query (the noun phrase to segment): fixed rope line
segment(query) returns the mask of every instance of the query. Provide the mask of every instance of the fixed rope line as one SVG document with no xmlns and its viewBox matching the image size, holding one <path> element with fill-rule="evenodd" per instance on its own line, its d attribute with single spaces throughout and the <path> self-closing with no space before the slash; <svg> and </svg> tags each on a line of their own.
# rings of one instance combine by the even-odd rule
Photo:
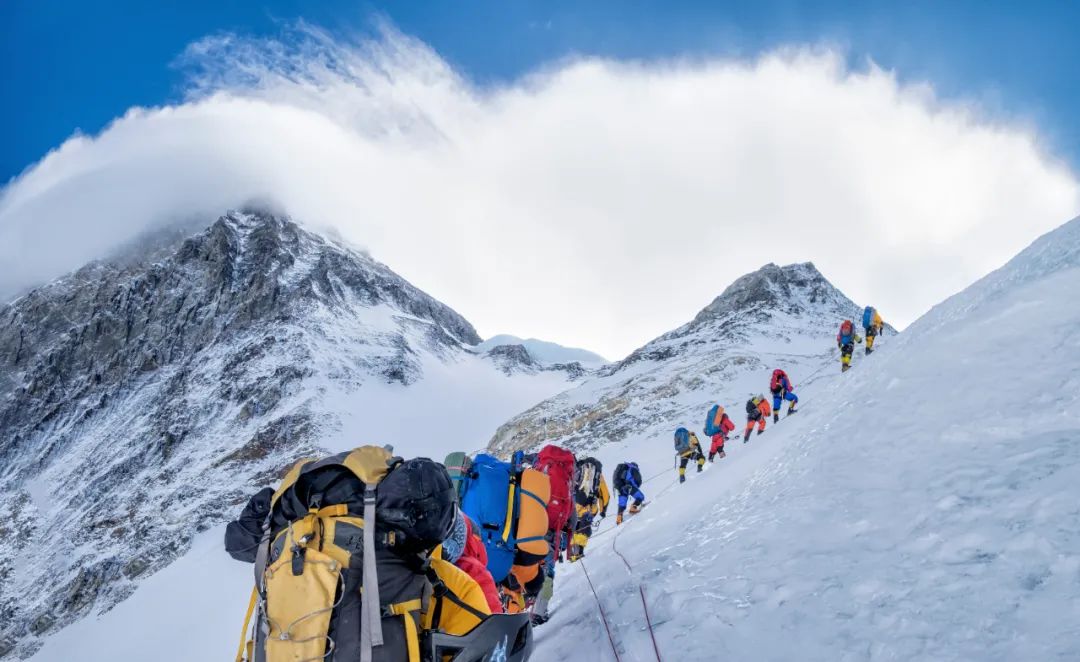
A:
<svg viewBox="0 0 1080 662">
<path fill-rule="evenodd" d="M 657 662 L 662 662 L 662 658 L 659 649 L 647 604 L 647 601 L 644 590 L 643 585 L 639 580 L 639 591 L 647 626 L 654 650 L 656 656 Z M 618 536 L 617 534 L 613 540 L 612 548 L 622 561 L 631 577 L 634 578 L 633 568 L 624 555 L 618 550 L 616 545 Z"/>
<path fill-rule="evenodd" d="M 622 662 L 609 624 L 595 588 L 588 573 L 583 559 L 579 561 L 581 566 L 598 607 L 602 622 L 605 628 L 616 662 Z"/>
</svg>

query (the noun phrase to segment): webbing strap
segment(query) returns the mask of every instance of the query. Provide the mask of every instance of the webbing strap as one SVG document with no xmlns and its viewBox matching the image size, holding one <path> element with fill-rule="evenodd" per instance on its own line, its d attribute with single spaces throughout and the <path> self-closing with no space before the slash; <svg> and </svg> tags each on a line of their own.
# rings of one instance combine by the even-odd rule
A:
<svg viewBox="0 0 1080 662">
<path fill-rule="evenodd" d="M 521 494 L 530 497 L 542 506 L 546 508 L 546 503 L 538 495 L 523 488 L 519 488 Z"/>
<path fill-rule="evenodd" d="M 247 637 L 248 629 L 253 612 L 258 599 L 258 591 L 257 587 L 253 587 L 243 623 L 240 641 L 236 657 L 236 662 L 245 662 L 245 653 L 246 645 L 248 641 Z"/>
<path fill-rule="evenodd" d="M 335 505 L 328 506 L 318 509 L 315 514 L 319 517 L 334 517 L 348 515 L 348 506 L 345 504 L 337 504 Z"/>
<path fill-rule="evenodd" d="M 392 615 L 404 615 L 412 611 L 416 611 L 422 609 L 422 600 L 419 598 L 389 605 L 388 605 L 387 610 Z"/>
<path fill-rule="evenodd" d="M 533 536 L 531 537 L 519 538 L 514 541 L 517 543 L 522 543 L 536 541 L 544 540 L 547 538 L 544 536 Z"/>
<path fill-rule="evenodd" d="M 271 515 L 267 514 L 262 523 L 262 534 L 259 545 L 256 551 L 256 556 L 253 571 L 254 569 L 255 588 L 260 596 L 265 598 L 265 572 L 268 562 L 270 547 L 270 523 Z"/>
<path fill-rule="evenodd" d="M 373 662 L 373 647 L 383 645 L 381 622 L 379 590 L 375 549 L 375 517 L 376 497 L 374 487 L 368 487 L 365 492 L 364 501 L 363 554 L 363 570 L 362 581 L 364 589 L 361 618 L 361 662 Z"/>
<path fill-rule="evenodd" d="M 508 499 L 506 511 L 506 518 L 502 534 L 502 538 L 504 542 L 509 542 L 511 538 L 511 531 L 514 515 L 514 510 L 515 496 L 517 487 L 516 483 L 511 482 L 508 492 Z"/>
<path fill-rule="evenodd" d="M 409 662 L 421 662 L 420 651 L 420 645 L 418 627 L 415 619 L 407 613 L 402 615 L 404 622 Z"/>
<path fill-rule="evenodd" d="M 450 586 L 445 586 L 445 597 L 459 607 L 463 609 L 481 621 L 487 618 L 488 615 L 476 609 L 459 598 L 449 587 Z"/>
<path fill-rule="evenodd" d="M 415 599 L 389 605 L 386 610 L 392 615 L 399 615 L 403 617 L 408 653 L 408 658 L 409 662 L 420 662 L 419 637 L 419 632 L 417 626 L 416 619 L 410 615 L 411 612 L 421 610 L 423 605 L 422 599 Z"/>
</svg>

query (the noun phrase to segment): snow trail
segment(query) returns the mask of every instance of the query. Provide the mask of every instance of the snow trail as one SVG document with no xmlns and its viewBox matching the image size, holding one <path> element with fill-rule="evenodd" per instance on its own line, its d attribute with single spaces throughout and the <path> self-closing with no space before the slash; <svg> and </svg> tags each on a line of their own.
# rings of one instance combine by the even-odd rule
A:
<svg viewBox="0 0 1080 662">
<path fill-rule="evenodd" d="M 610 620 L 622 661 L 655 659 L 637 596 L 639 585 L 644 587 L 661 653 L 671 659 L 838 660 L 953 660 L 1078 659 L 1080 648 L 1074 625 L 1080 617 L 1080 504 L 1071 496 L 1080 477 L 1080 340 L 1073 330 L 1080 324 L 1080 307 L 1062 294 L 1080 291 L 1080 221 L 1074 221 L 1036 243 L 1002 269 L 937 308 L 843 376 L 825 371 L 799 391 L 806 408 L 745 446 L 735 443 L 722 464 L 660 495 L 640 514 L 627 521 L 614 539 L 597 538 L 585 558 Z M 537 631 L 539 659 L 607 660 L 612 657 L 596 630 L 577 567 L 560 565 L 551 620 Z M 615 552 L 626 557 L 635 575 L 631 577 Z M 668 439 L 651 442 L 670 449 Z"/>
</svg>

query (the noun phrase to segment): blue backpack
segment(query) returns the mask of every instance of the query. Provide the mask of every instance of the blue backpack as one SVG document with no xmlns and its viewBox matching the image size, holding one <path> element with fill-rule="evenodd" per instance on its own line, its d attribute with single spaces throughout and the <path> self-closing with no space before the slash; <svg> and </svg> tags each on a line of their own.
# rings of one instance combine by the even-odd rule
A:
<svg viewBox="0 0 1080 662">
<path fill-rule="evenodd" d="M 689 432 L 685 427 L 680 427 L 675 431 L 674 440 L 674 445 L 676 452 L 681 453 L 686 452 L 690 450 L 690 445 Z"/>
<path fill-rule="evenodd" d="M 872 306 L 868 306 L 863 310 L 862 324 L 865 329 L 869 329 L 873 321 L 874 313 L 874 309 Z"/>
<path fill-rule="evenodd" d="M 713 436 L 721 432 L 720 428 L 716 425 L 716 421 L 719 405 L 717 404 L 712 406 L 708 412 L 704 429 L 704 433 L 708 436 Z"/>
<path fill-rule="evenodd" d="M 461 510 L 477 524 L 477 533 L 484 544 L 488 555 L 487 567 L 496 583 L 506 578 L 514 564 L 518 544 L 542 538 L 532 537 L 517 539 L 516 524 L 521 507 L 521 497 L 523 492 L 546 506 L 540 498 L 516 487 L 516 476 L 521 469 L 522 453 L 517 452 L 510 463 L 501 461 L 489 454 L 480 454 L 474 459 L 462 485 Z M 512 483 L 515 488 L 511 495 Z"/>
</svg>

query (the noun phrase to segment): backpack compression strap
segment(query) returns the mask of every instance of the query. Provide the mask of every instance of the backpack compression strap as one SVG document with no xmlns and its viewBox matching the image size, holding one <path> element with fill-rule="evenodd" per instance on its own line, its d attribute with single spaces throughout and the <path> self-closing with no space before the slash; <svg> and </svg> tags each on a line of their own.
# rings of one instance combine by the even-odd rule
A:
<svg viewBox="0 0 1080 662">
<path fill-rule="evenodd" d="M 251 653 L 248 644 L 250 643 L 247 637 L 247 633 L 249 624 L 259 597 L 258 591 L 257 587 L 253 587 L 243 624 L 240 642 L 236 657 L 235 662 L 244 662 L 250 659 L 245 653 Z"/>
<path fill-rule="evenodd" d="M 361 609 L 361 662 L 373 662 L 373 647 L 383 645 L 377 563 L 375 548 L 376 508 L 376 486 L 389 473 L 392 456 L 385 448 L 373 446 L 363 446 L 350 453 L 342 463 L 365 483 L 364 508 L 362 585 L 364 593 Z"/>
</svg>

